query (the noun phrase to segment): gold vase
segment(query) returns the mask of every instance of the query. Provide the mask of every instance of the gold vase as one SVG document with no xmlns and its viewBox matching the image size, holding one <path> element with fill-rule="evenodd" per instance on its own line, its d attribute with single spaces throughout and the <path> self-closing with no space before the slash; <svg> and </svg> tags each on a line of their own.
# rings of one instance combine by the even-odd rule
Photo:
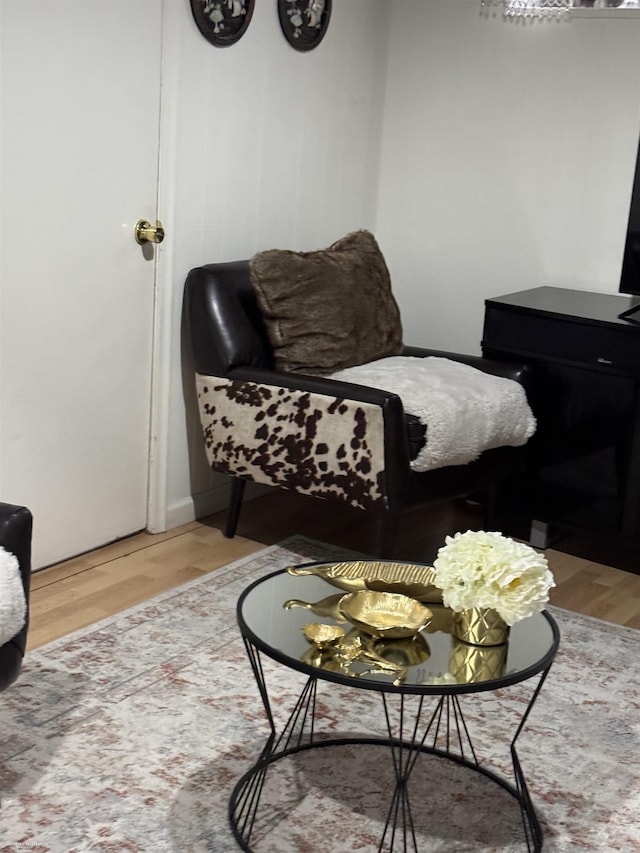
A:
<svg viewBox="0 0 640 853">
<path fill-rule="evenodd" d="M 496 646 L 508 642 L 509 627 L 496 611 L 490 608 L 469 608 L 471 609 L 453 613 L 452 626 L 452 634 L 459 639 L 468 644 L 480 646 Z"/>
<path fill-rule="evenodd" d="M 488 681 L 499 677 L 504 674 L 507 657 L 508 645 L 504 643 L 500 645 L 472 645 L 452 637 L 452 643 L 449 660 L 449 671 L 454 677 L 458 684 L 467 684 Z"/>
</svg>

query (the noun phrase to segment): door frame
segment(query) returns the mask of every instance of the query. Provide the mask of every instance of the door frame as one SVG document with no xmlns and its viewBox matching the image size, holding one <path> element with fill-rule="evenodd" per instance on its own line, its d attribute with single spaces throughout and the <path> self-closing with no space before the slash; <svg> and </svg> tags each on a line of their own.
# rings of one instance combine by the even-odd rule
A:
<svg viewBox="0 0 640 853">
<path fill-rule="evenodd" d="M 169 415 L 170 411 L 173 315 L 173 267 L 175 236 L 175 184 L 176 162 L 175 130 L 176 126 L 177 84 L 176 78 L 166 74 L 166 68 L 177 68 L 176 63 L 171 61 L 178 52 L 178 29 L 172 27 L 168 10 L 168 0 L 161 0 L 160 93 L 159 107 L 156 218 L 162 220 L 169 238 L 157 247 L 155 254 L 151 375 L 148 459 L 147 510 L 146 528 L 149 533 L 165 532 L 168 528 L 168 503 Z"/>
</svg>

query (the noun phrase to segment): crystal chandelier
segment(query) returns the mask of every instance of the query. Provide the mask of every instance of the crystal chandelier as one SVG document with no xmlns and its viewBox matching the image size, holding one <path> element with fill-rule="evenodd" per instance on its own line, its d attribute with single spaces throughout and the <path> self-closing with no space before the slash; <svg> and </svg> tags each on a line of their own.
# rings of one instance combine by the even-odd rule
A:
<svg viewBox="0 0 640 853">
<path fill-rule="evenodd" d="M 499 5 L 503 6 L 505 16 L 537 17 L 553 16 L 566 14 L 572 8 L 572 0 L 482 0 L 482 6 L 488 6 Z"/>
</svg>

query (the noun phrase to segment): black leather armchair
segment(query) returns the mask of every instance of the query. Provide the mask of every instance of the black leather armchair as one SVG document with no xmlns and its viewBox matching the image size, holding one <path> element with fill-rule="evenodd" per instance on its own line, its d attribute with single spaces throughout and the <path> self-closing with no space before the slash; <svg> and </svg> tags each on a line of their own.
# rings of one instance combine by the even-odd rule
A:
<svg viewBox="0 0 640 853">
<path fill-rule="evenodd" d="M 28 606 L 30 586 L 31 564 L 32 515 L 26 507 L 0 503 L 0 545 L 15 555 L 19 563 L 26 600 Z M 0 691 L 10 686 L 18 676 L 25 652 L 28 628 L 28 611 L 27 621 L 19 633 L 0 647 Z"/>
<path fill-rule="evenodd" d="M 336 501 L 381 514 L 384 520 L 381 554 L 391 554 L 396 517 L 410 506 L 483 492 L 492 495 L 496 483 L 515 474 L 524 464 L 524 447 L 503 447 L 487 450 L 474 462 L 417 473 L 409 467 L 425 438 L 425 426 L 416 418 L 405 414 L 400 397 L 393 393 L 310 374 L 284 372 L 274 369 L 273 353 L 251 283 L 249 261 L 205 265 L 191 270 L 186 280 L 184 302 L 186 329 L 191 341 L 205 445 L 211 468 L 231 477 L 232 489 L 225 536 L 234 536 L 247 479 Z M 486 358 L 404 346 L 404 356 L 439 356 L 463 362 L 495 375 L 514 379 L 526 386 L 528 371 L 523 365 L 492 361 Z M 335 457 L 316 431 L 320 421 L 309 422 L 313 411 L 324 424 L 331 419 L 331 438 L 339 449 Z M 493 501 L 488 498 L 486 524 L 494 525 L 491 513 Z M 250 444 L 240 434 L 246 421 Z"/>
</svg>

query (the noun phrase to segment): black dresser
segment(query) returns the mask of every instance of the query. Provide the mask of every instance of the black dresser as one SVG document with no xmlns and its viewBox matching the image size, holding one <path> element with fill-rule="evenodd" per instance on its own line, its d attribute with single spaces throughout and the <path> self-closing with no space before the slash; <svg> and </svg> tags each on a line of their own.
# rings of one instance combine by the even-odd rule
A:
<svg viewBox="0 0 640 853">
<path fill-rule="evenodd" d="M 486 300 L 482 346 L 485 356 L 525 361 L 533 365 L 532 407 L 538 420 L 538 430 L 531 444 L 531 513 L 546 524 L 562 524 L 597 532 L 632 543 L 640 543 L 640 411 L 638 390 L 640 381 L 640 323 L 640 312 L 631 319 L 621 319 L 619 315 L 633 307 L 639 300 L 628 296 L 587 292 L 551 287 L 539 287 Z"/>
</svg>

